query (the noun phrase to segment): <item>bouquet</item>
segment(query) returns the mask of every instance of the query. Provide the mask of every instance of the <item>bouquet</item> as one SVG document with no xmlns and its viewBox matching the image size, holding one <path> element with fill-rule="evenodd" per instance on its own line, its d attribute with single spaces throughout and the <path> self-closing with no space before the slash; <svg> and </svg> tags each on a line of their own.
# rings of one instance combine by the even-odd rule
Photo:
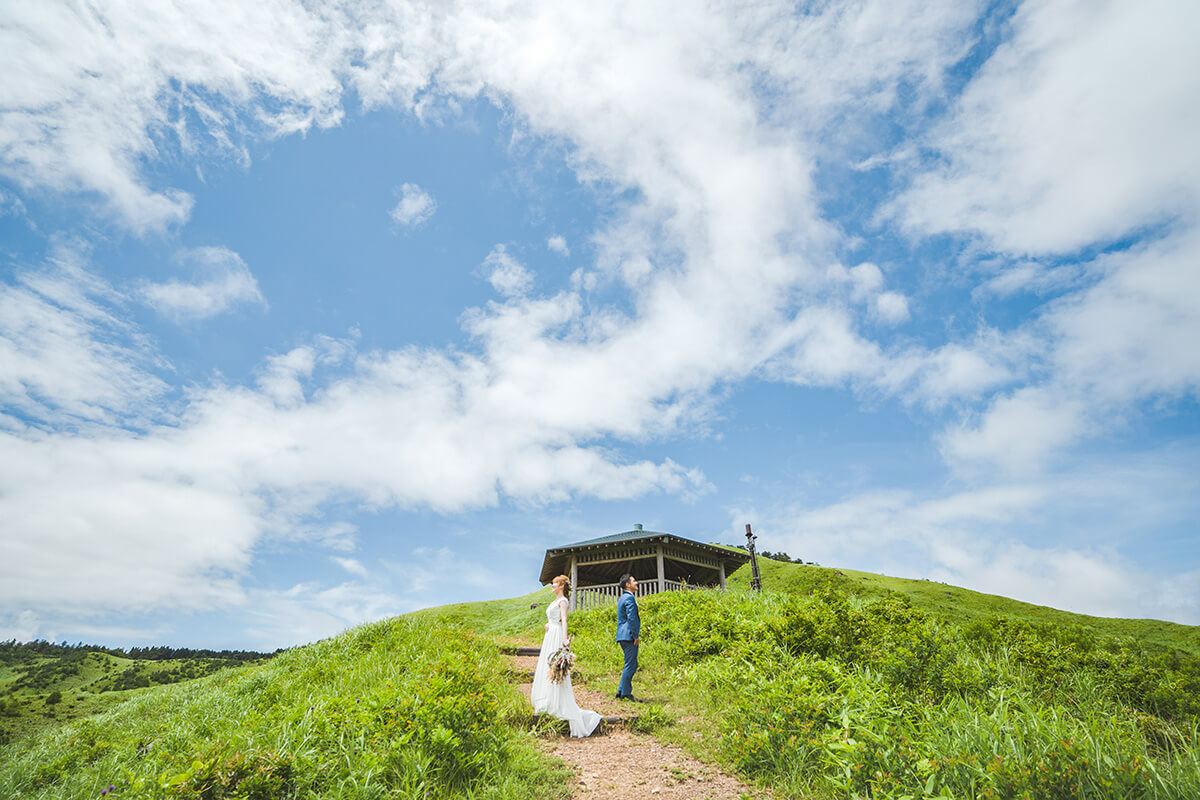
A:
<svg viewBox="0 0 1200 800">
<path fill-rule="evenodd" d="M 563 679 L 569 677 L 574 663 L 575 657 L 568 644 L 564 644 L 547 658 L 549 669 L 549 680 L 556 684 L 561 683 Z"/>
</svg>

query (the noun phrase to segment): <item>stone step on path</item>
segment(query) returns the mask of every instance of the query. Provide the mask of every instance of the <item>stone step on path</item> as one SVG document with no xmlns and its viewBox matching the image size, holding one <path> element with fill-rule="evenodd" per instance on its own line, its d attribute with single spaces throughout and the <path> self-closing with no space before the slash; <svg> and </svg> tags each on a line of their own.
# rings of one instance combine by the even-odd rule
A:
<svg viewBox="0 0 1200 800">
<path fill-rule="evenodd" d="M 635 732 L 630 726 L 636 718 L 627 702 L 616 700 L 613 693 L 593 690 L 582 681 L 574 686 L 577 704 L 601 713 L 605 721 L 592 737 L 576 739 L 567 736 L 539 740 L 543 749 L 572 768 L 576 776 L 571 796 L 576 800 L 739 800 L 770 797 L 750 788 L 740 780 L 694 758 L 680 748 L 659 742 L 651 736 Z M 519 686 L 525 697 L 529 697 L 540 648 L 512 648 L 510 675 L 529 675 Z"/>
<path fill-rule="evenodd" d="M 501 652 L 506 655 L 526 657 L 531 656 L 535 657 L 540 655 L 540 648 L 529 646 L 505 645 L 500 647 Z"/>
</svg>

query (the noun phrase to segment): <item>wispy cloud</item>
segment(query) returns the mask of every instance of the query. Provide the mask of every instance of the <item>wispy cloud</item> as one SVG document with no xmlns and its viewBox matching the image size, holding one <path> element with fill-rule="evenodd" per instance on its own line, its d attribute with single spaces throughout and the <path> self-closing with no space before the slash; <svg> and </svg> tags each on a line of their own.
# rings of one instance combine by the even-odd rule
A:
<svg viewBox="0 0 1200 800">
<path fill-rule="evenodd" d="M 362 578 L 368 578 L 368 571 L 362 563 L 355 559 L 334 556 L 330 559 L 347 572 Z"/>
<path fill-rule="evenodd" d="M 223 247 L 204 247 L 181 252 L 175 260 L 195 274 L 194 282 L 171 280 L 161 283 L 143 282 L 137 288 L 136 295 L 144 303 L 164 315 L 179 321 L 188 321 L 206 319 L 223 313 L 240 304 L 256 304 L 266 307 L 266 302 L 253 275 L 239 255 Z"/>
<path fill-rule="evenodd" d="M 505 245 L 498 244 L 491 250 L 481 266 L 485 273 L 489 282 L 497 292 L 507 297 L 522 297 L 533 287 L 534 274 L 508 252 Z"/>
<path fill-rule="evenodd" d="M 432 218 L 437 208 L 437 203 L 430 195 L 414 183 L 405 183 L 399 188 L 400 198 L 396 205 L 389 211 L 389 216 L 396 222 L 404 227 L 413 228 L 419 227 Z"/>
<path fill-rule="evenodd" d="M 75 243 L 58 239 L 44 265 L 17 269 L 11 282 L 0 283 L 0 413 L 0 421 L 6 426 L 22 426 L 4 412 L 15 412 L 44 424 L 63 424 L 70 418 L 104 422 L 150 413 L 147 403 L 168 391 L 165 382 L 156 375 L 159 357 L 136 328 L 125 321 L 121 306 L 125 299 L 88 269 L 86 253 Z"/>
<path fill-rule="evenodd" d="M 1013 36 L 1001 45 L 967 87 L 947 119 L 933 131 L 928 143 L 944 157 L 920 168 L 910 187 L 899 195 L 893 211 L 912 230 L 924 232 L 957 231 L 980 234 L 997 249 L 1017 253 L 1067 253 L 1099 243 L 1112 242 L 1142 226 L 1197 212 L 1200 195 L 1200 154 L 1191 143 L 1200 120 L 1198 105 L 1185 99 L 1200 95 L 1200 55 L 1192 43 L 1200 18 L 1200 7 L 1157 2 L 1145 5 L 1033 2 L 1020 5 L 1012 20 Z"/>
<path fill-rule="evenodd" d="M 234 0 L 191 0 L 180 4 L 151 4 L 109 7 L 102 13 L 92 8 L 17 4 L 0 9 L 0 25 L 6 32 L 0 67 L 9 78 L 0 89 L 0 124 L 7 142 L 0 160 L 0 172 L 21 186 L 64 192 L 96 193 L 110 216 L 136 233 L 148 233 L 175 226 L 189 218 L 194 198 L 178 188 L 153 188 L 142 172 L 142 159 L 155 157 L 163 147 L 189 153 L 205 148 L 245 162 L 245 135 L 275 136 L 339 122 L 341 86 L 332 73 L 335 37 L 316 15 L 293 2 L 245 5 Z"/>
<path fill-rule="evenodd" d="M 565 256 L 570 256 L 570 251 L 566 239 L 560 235 L 552 235 L 547 240 L 547 248 L 552 252 Z"/>
</svg>

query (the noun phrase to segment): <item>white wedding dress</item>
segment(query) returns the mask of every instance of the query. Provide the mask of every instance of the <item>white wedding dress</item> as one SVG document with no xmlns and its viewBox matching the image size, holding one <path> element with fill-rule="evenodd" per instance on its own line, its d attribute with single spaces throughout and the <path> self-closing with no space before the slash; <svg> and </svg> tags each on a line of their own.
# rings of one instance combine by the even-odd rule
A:
<svg viewBox="0 0 1200 800">
<path fill-rule="evenodd" d="M 548 605 L 546 629 L 531 690 L 531 700 L 535 714 L 548 714 L 556 718 L 569 721 L 571 737 L 585 737 L 591 735 L 597 727 L 602 717 L 596 712 L 579 708 L 576 702 L 569 674 L 559 684 L 549 681 L 549 669 L 547 658 L 558 650 L 563 644 L 567 601 L 564 597 Z"/>
</svg>

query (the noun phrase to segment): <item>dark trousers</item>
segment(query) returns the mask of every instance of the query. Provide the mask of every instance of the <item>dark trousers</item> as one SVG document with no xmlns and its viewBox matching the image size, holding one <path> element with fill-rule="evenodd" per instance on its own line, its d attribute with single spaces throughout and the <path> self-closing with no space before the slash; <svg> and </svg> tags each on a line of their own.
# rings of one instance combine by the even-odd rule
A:
<svg viewBox="0 0 1200 800">
<path fill-rule="evenodd" d="M 619 641 L 624 653 L 624 667 L 617 693 L 621 696 L 632 696 L 632 679 L 638 668 L 638 646 L 632 641 Z"/>
</svg>

